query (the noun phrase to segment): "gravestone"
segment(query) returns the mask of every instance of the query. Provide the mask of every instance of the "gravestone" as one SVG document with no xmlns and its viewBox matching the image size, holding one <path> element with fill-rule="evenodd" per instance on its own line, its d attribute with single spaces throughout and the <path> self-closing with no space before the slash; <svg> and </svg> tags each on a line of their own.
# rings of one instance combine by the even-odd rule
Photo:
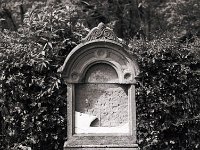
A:
<svg viewBox="0 0 200 150">
<path fill-rule="evenodd" d="M 80 44 L 73 49 L 66 59 L 62 67 L 62 75 L 67 85 L 67 139 L 64 145 L 64 150 L 122 150 L 137 150 L 138 147 L 136 141 L 136 115 L 135 92 L 136 77 L 139 73 L 139 69 L 134 57 L 126 52 L 126 48 L 116 36 L 111 29 L 107 28 L 102 22 L 97 27 L 93 28 Z"/>
</svg>

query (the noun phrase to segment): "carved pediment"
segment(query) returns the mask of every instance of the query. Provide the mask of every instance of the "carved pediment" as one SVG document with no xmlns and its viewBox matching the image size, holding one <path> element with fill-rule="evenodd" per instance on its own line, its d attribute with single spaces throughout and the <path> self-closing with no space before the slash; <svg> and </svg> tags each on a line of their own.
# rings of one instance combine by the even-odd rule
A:
<svg viewBox="0 0 200 150">
<path fill-rule="evenodd" d="M 114 41 L 118 43 L 122 43 L 115 34 L 110 28 L 106 27 L 104 23 L 99 23 L 99 25 L 91 30 L 88 34 L 83 40 L 82 38 L 82 42 L 87 42 L 98 39 L 105 39 Z"/>
</svg>

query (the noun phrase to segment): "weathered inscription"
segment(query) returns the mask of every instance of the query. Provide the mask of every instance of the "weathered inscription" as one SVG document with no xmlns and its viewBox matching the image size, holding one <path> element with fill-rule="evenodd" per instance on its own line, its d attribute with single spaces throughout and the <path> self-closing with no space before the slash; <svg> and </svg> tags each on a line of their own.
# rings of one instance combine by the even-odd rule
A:
<svg viewBox="0 0 200 150">
<path fill-rule="evenodd" d="M 75 110 L 75 111 L 83 113 L 90 115 L 95 116 L 98 118 L 93 122 L 91 126 L 106 127 L 113 127 L 120 126 L 128 122 L 128 97 L 127 95 L 128 87 L 115 84 L 77 84 L 75 88 L 76 93 Z"/>
</svg>

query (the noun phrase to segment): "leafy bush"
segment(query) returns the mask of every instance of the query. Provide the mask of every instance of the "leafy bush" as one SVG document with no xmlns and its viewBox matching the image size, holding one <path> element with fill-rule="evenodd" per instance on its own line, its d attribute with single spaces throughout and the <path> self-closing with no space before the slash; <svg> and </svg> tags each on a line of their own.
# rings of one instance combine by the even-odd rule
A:
<svg viewBox="0 0 200 150">
<path fill-rule="evenodd" d="M 162 150 L 175 149 L 173 150 L 185 149 L 189 150 L 200 149 L 200 136 L 199 134 L 200 126 L 200 74 L 199 69 L 200 59 L 200 55 L 199 47 L 200 39 L 196 39 L 194 43 L 182 45 L 175 42 L 176 40 L 165 38 L 161 38 L 150 42 L 143 42 L 141 41 L 133 42 L 131 46 L 133 47 L 132 52 L 137 54 L 141 71 L 140 80 L 137 90 L 137 94 L 136 98 L 137 102 L 137 112 L 138 138 L 141 149 L 148 150 Z"/>
<path fill-rule="evenodd" d="M 13 32 L 5 30 L 0 33 L 0 37 L 1 41 L 0 46 L 0 71 L 1 69 L 0 78 L 1 78 L 0 103 L 1 115 L 3 127 L 1 139 L 0 149 L 23 149 L 28 148 L 45 150 L 56 149 L 62 149 L 65 136 L 66 136 L 66 85 L 65 85 L 57 72 L 58 68 L 62 65 L 67 55 L 80 39 L 86 32 L 85 28 L 82 24 L 77 22 L 76 17 L 71 8 L 59 5 L 56 6 L 38 7 L 31 9 L 26 13 L 23 26 L 20 27 L 17 32 Z"/>
</svg>

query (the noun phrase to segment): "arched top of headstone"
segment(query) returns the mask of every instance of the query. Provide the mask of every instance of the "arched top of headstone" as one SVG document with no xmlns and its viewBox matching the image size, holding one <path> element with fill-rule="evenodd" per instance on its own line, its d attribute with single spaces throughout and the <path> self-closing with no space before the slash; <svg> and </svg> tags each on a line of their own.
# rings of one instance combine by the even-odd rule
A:
<svg viewBox="0 0 200 150">
<path fill-rule="evenodd" d="M 139 73 L 139 68 L 136 61 L 135 57 L 127 52 L 126 48 L 119 40 L 112 30 L 108 28 L 101 22 L 97 27 L 93 28 L 89 33 L 82 41 L 83 42 L 78 45 L 70 52 L 65 61 L 61 69 L 62 73 L 62 77 L 64 78 L 66 83 L 102 83 L 105 81 L 105 83 L 135 84 L 135 79 Z M 94 80 L 95 77 L 90 78 L 87 81 L 87 73 L 91 71 L 92 69 L 94 75 L 98 74 L 94 72 L 100 72 L 106 76 L 99 78 Z M 109 73 L 113 72 L 112 69 L 117 73 L 117 78 L 112 80 L 108 77 Z M 104 72 L 105 69 L 108 72 Z M 104 81 L 101 79 L 106 79 Z M 92 67 L 96 66 L 96 68 Z"/>
<path fill-rule="evenodd" d="M 91 30 L 88 34 L 83 40 L 82 38 L 82 42 L 88 42 L 94 40 L 101 39 L 105 39 L 114 41 L 118 43 L 122 43 L 121 42 L 115 34 L 110 28 L 106 27 L 104 23 L 99 23 L 99 25 Z"/>
</svg>

